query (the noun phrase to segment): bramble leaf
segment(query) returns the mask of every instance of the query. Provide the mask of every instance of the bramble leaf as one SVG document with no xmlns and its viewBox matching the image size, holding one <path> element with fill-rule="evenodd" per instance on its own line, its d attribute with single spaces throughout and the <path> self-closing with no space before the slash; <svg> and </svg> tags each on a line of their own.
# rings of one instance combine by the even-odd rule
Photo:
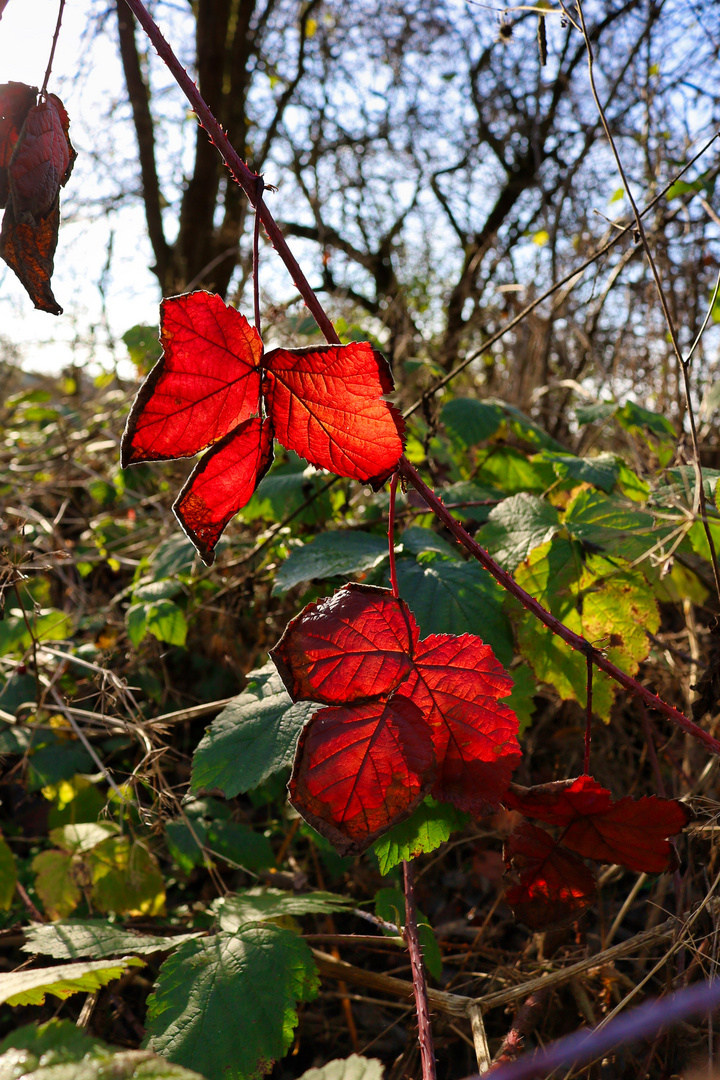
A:
<svg viewBox="0 0 720 1080">
<path fill-rule="evenodd" d="M 434 779 L 436 769 L 431 732 L 419 708 L 406 698 L 397 694 L 390 700 L 320 710 L 301 734 L 294 768 L 289 787 L 290 800 L 312 826 L 329 839 L 341 855 L 358 854 L 392 824 L 409 816 L 428 791 Z"/>
<path fill-rule="evenodd" d="M 372 1058 L 369 1059 L 352 1053 L 348 1059 L 336 1059 L 329 1062 L 324 1066 L 308 1070 L 301 1076 L 299 1080 L 382 1080 L 384 1070 L 380 1060 Z"/>
<path fill-rule="evenodd" d="M 33 954 L 38 953 L 60 959 L 76 959 L 81 957 L 106 958 L 119 955 L 136 954 L 144 955 L 175 949 L 185 941 L 200 936 L 199 934 L 185 934 L 163 937 L 136 933 L 104 920 L 89 919 L 85 920 L 61 920 L 46 924 L 35 924 L 25 932 L 27 940 L 21 950 Z"/>
<path fill-rule="evenodd" d="M 144 966 L 144 961 L 134 957 L 124 957 L 115 961 L 86 961 L 46 968 L 37 968 L 0 974 L 0 1004 L 19 1005 L 42 1005 L 48 993 L 63 1000 L 76 993 L 96 991 L 124 974 L 129 967 Z"/>
<path fill-rule="evenodd" d="M 389 366 L 384 357 L 367 342 L 352 342 L 343 346 L 332 345 L 293 350 L 276 349 L 266 355 L 263 387 L 267 408 L 273 422 L 278 440 L 288 449 L 293 450 L 312 464 L 340 475 L 380 485 L 393 470 L 403 450 L 404 423 L 398 411 L 383 398 L 394 386 Z"/>
<path fill-rule="evenodd" d="M 366 702 L 392 692 L 412 670 L 412 654 L 418 635 L 416 625 L 404 601 L 394 597 L 389 591 L 359 584 L 349 584 L 331 596 L 310 604 L 288 624 L 280 640 L 270 653 L 291 696 L 295 699 L 313 700 L 328 705 Z"/>
<path fill-rule="evenodd" d="M 574 920 L 593 903 L 596 895 L 596 886 L 593 874 L 576 856 L 564 850 L 546 831 L 525 822 L 516 828 L 505 843 L 503 854 L 509 886 L 504 896 L 517 918 L 533 930 L 540 930 Z"/>
<path fill-rule="evenodd" d="M 333 530 L 322 533 L 300 547 L 293 548 L 289 556 L 276 573 L 273 594 L 282 594 L 297 584 L 315 579 L 350 575 L 373 568 L 388 557 L 387 539 L 365 532 L 354 530 Z"/>
<path fill-rule="evenodd" d="M 227 799 L 256 787 L 282 768 L 291 766 L 300 730 L 316 710 L 316 705 L 303 702 L 293 704 L 274 665 L 268 664 L 250 674 L 247 688 L 229 703 L 208 728 L 193 757 L 191 787 L 192 792 L 218 789 Z"/>
<path fill-rule="evenodd" d="M 410 860 L 421 854 L 431 852 L 448 840 L 452 832 L 465 826 L 470 819 L 467 815 L 450 804 L 438 802 L 428 796 L 417 808 L 408 819 L 395 825 L 386 833 L 376 841 L 373 848 L 378 859 L 380 873 L 385 875 L 395 866 L 405 860 Z"/>
<path fill-rule="evenodd" d="M 225 304 L 219 296 L 198 291 L 184 296 L 165 298 L 161 304 L 161 343 L 165 352 L 140 389 L 130 412 L 122 442 L 122 467 L 136 462 L 193 456 L 221 439 L 260 410 L 260 367 L 262 343 L 257 332 L 240 313 Z"/>
<path fill-rule="evenodd" d="M 262 922 L 287 916 L 298 916 L 306 914 L 328 914 L 347 910 L 354 903 L 349 899 L 332 893 L 319 891 L 305 894 L 296 894 L 279 889 L 258 887 L 220 898 L 214 902 L 213 907 L 217 914 L 222 930 L 234 932 L 241 926 L 248 923 Z"/>
<path fill-rule="evenodd" d="M 308 945 L 292 931 L 269 925 L 245 925 L 235 933 L 222 932 L 210 938 L 186 942 L 162 965 L 155 988 L 148 1001 L 146 1046 L 177 1063 L 217 1080 L 253 1080 L 269 1071 L 273 1062 L 288 1050 L 297 1021 L 296 1002 L 313 997 L 317 989 L 317 973 Z"/>
</svg>

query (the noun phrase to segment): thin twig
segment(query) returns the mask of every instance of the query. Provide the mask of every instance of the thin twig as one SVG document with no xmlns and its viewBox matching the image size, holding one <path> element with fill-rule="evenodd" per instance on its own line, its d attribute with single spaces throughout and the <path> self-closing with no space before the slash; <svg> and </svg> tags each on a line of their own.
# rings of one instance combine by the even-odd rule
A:
<svg viewBox="0 0 720 1080">
<path fill-rule="evenodd" d="M 388 539 L 390 570 L 390 577 L 392 592 L 394 597 L 399 597 L 399 593 L 396 569 L 394 535 L 395 523 L 396 496 L 398 480 L 397 470 L 392 476 L 390 488 L 390 496 L 388 520 Z"/>
<path fill-rule="evenodd" d="M 637 230 L 648 261 L 665 319 L 673 348 L 682 375 L 686 407 L 690 428 L 696 486 L 694 511 L 700 514 L 709 547 L 717 595 L 720 600 L 720 568 L 707 515 L 699 447 L 689 377 L 689 359 L 683 358 L 675 325 L 665 294 L 657 265 L 651 250 L 642 220 L 598 94 L 594 78 L 593 53 L 584 18 L 581 0 L 574 0 L 587 50 L 589 78 L 592 93 L 602 125 L 610 146 L 633 213 Z"/>
<path fill-rule="evenodd" d="M 255 215 L 253 233 L 253 289 L 254 311 L 255 329 L 261 338 L 261 325 L 260 304 L 259 281 L 259 241 L 260 219 L 256 211 Z M 258 186 L 261 192 L 264 186 L 264 182 L 260 176 Z"/>
<path fill-rule="evenodd" d="M 436 1080 L 436 1068 L 432 1032 L 430 1021 L 427 988 L 424 967 L 419 943 L 416 907 L 414 889 L 414 867 L 411 861 L 403 861 L 406 914 L 405 934 L 410 958 L 417 1018 L 418 1022 L 418 1037 L 420 1048 L 423 1080 Z"/>
<path fill-rule="evenodd" d="M 65 4 L 65 0 L 60 0 L 57 22 L 52 42 L 51 50 L 41 90 L 41 97 L 44 98 L 47 92 L 47 86 L 51 74 L 53 61 L 60 30 Z M 2 8 L 0 8 L 0 16 L 1 18 Z"/>
</svg>

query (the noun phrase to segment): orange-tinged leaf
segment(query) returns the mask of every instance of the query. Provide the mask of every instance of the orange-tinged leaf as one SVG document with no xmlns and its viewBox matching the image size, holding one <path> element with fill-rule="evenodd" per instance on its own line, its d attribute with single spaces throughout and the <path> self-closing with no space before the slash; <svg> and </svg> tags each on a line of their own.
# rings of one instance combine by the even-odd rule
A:
<svg viewBox="0 0 720 1080">
<path fill-rule="evenodd" d="M 419 634 L 416 623 L 404 601 L 394 597 L 388 590 L 350 583 L 331 596 L 310 604 L 289 623 L 281 639 L 270 653 L 293 700 L 310 700 L 332 705 L 366 702 L 379 696 L 387 696 L 412 670 L 412 654 Z"/>
<path fill-rule="evenodd" d="M 332 345 L 293 350 L 277 349 L 267 354 L 264 363 L 266 371 L 263 388 L 278 441 L 316 466 L 343 476 L 379 485 L 391 474 L 403 451 L 404 422 L 396 409 L 382 397 L 393 390 L 392 374 L 384 357 L 367 342 L 353 342 L 343 346 Z"/>
<path fill-rule="evenodd" d="M 20 223 L 15 220 L 12 205 L 8 206 L 4 214 L 0 239 L 0 255 L 17 276 L 37 309 L 56 315 L 62 314 L 62 308 L 57 302 L 52 291 L 51 284 L 59 224 L 59 203 L 56 199 L 55 205 L 47 216 L 35 224 Z"/>
<path fill-rule="evenodd" d="M 187 295 L 164 299 L 161 305 L 161 337 L 164 353 L 144 383 L 133 404 L 122 440 L 122 467 L 142 461 L 191 457 L 219 441 L 246 420 L 260 412 L 260 362 L 262 354 L 262 342 L 257 332 L 239 312 L 227 306 L 218 295 L 198 291 Z"/>
<path fill-rule="evenodd" d="M 224 529 L 233 516 L 248 502 L 273 460 L 273 440 L 271 423 L 256 417 L 244 422 L 212 447 L 195 467 L 173 507 L 182 526 L 209 566 L 214 560 L 214 549 Z"/>
</svg>

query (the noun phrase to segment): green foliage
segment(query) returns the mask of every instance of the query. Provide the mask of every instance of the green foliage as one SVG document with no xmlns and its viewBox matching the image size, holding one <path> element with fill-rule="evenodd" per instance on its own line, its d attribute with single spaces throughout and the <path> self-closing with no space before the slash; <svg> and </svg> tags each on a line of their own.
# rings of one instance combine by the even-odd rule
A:
<svg viewBox="0 0 720 1080">
<path fill-rule="evenodd" d="M 275 576 L 274 593 L 282 594 L 301 582 L 340 576 L 344 578 L 372 569 L 388 557 L 387 539 L 360 531 L 338 531 L 322 532 L 308 544 L 294 548 Z"/>
<path fill-rule="evenodd" d="M 119 955 L 136 954 L 143 955 L 172 950 L 187 940 L 195 938 L 197 934 L 183 934 L 165 937 L 141 934 L 126 930 L 105 920 L 88 919 L 84 920 L 61 920 L 45 924 L 36 924 L 26 933 L 27 941 L 23 948 L 25 952 L 50 956 L 57 959 L 74 959 L 86 957 L 103 959 Z"/>
<path fill-rule="evenodd" d="M 0 836 L 0 910 L 8 910 L 12 903 L 17 877 L 17 870 L 15 860 L 12 851 L 5 841 Z"/>
<path fill-rule="evenodd" d="M 394 826 L 372 846 L 377 857 L 380 873 L 384 875 L 404 860 L 410 860 L 422 854 L 433 851 L 449 838 L 452 832 L 467 825 L 471 817 L 449 804 L 441 803 L 428 796 L 407 820 Z"/>
<path fill-rule="evenodd" d="M 245 691 L 224 709 L 208 729 L 193 757 L 191 788 L 193 792 L 216 789 L 228 798 L 258 786 L 279 770 L 292 764 L 296 742 L 302 727 L 318 707 L 308 703 L 293 704 L 273 664 L 268 664 L 251 674 Z"/>
<path fill-rule="evenodd" d="M 558 511 L 546 501 L 530 494 L 521 493 L 505 500 L 490 512 L 487 522 L 481 531 L 481 541 L 487 549 L 505 569 L 514 570 L 518 564 L 526 559 L 531 550 L 551 539 L 561 528 Z"/>
<path fill-rule="evenodd" d="M 17 1005 L 41 1005 L 48 994 L 63 1000 L 76 993 L 83 992 L 90 993 L 119 978 L 131 967 L 143 966 L 143 961 L 133 957 L 125 957 L 114 962 L 105 960 L 80 962 L 50 967 L 0 974 L 0 1004 Z"/>
<path fill-rule="evenodd" d="M 220 898 L 213 905 L 222 930 L 234 932 L 246 923 L 267 921 L 288 916 L 298 916 L 308 914 L 329 914 L 346 910 L 353 903 L 344 897 L 329 892 L 315 892 L 297 895 L 272 888 L 253 888 L 240 893 Z"/>
<path fill-rule="evenodd" d="M 294 932 L 271 925 L 245 924 L 234 933 L 222 932 L 210 938 L 185 942 L 161 967 L 155 989 L 148 1002 L 146 1046 L 179 1065 L 193 1069 L 217 1080 L 250 1080 L 270 1070 L 272 1062 L 288 1050 L 297 1021 L 296 1003 L 313 997 L 317 990 L 317 972 L 308 946 Z"/>
<path fill-rule="evenodd" d="M 382 1064 L 376 1059 L 370 1059 L 353 1054 L 348 1059 L 336 1059 L 319 1068 L 313 1068 L 302 1074 L 301 1080 L 381 1080 L 383 1073 Z"/>
<path fill-rule="evenodd" d="M 392 888 L 382 888 L 375 894 L 375 913 L 377 917 L 400 928 L 405 927 L 405 899 L 404 894 L 400 889 Z M 419 943 L 428 972 L 435 978 L 440 979 L 442 972 L 442 956 L 434 933 L 426 915 L 418 909 L 417 914 Z"/>
<path fill-rule="evenodd" d="M 118 1080 L 204 1080 L 198 1074 L 174 1065 L 149 1051 L 143 1051 L 111 1048 L 100 1040 L 88 1036 L 74 1024 L 66 1020 L 51 1020 L 39 1026 L 28 1025 L 15 1031 L 0 1044 L 0 1076 L 5 1080 L 31 1076 L 36 1080 L 103 1080 L 108 1077 Z"/>
</svg>

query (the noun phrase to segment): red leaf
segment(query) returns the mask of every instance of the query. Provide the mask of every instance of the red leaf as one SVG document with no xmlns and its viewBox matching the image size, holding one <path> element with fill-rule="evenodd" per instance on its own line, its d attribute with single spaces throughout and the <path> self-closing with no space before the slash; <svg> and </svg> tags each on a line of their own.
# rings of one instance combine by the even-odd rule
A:
<svg viewBox="0 0 720 1080">
<path fill-rule="evenodd" d="M 507 876 L 513 883 L 506 889 L 505 898 L 517 918 L 533 930 L 540 930 L 574 920 L 593 903 L 596 895 L 595 879 L 590 870 L 575 856 L 563 850 L 547 832 L 528 823 L 523 823 L 508 837 L 503 850 Z"/>
<path fill-rule="evenodd" d="M 270 352 L 265 359 L 266 375 L 263 388 L 278 440 L 314 465 L 343 476 L 379 485 L 393 470 L 403 450 L 404 423 L 398 411 L 381 397 L 393 390 L 393 381 L 386 359 L 367 342 L 289 350 L 280 349 Z"/>
<path fill-rule="evenodd" d="M 532 788 L 512 787 L 503 800 L 506 805 L 524 814 L 566 828 L 560 840 L 567 847 L 588 858 L 603 862 L 618 863 L 632 869 L 649 873 L 658 873 L 674 869 L 676 864 L 674 850 L 668 838 L 682 830 L 692 816 L 690 809 L 679 801 L 650 796 L 636 801 L 629 797 L 613 802 L 610 792 L 602 787 L 591 776 L 583 775 L 576 779 Z"/>
<path fill-rule="evenodd" d="M 460 637 L 445 635 L 431 636 L 420 642 L 415 651 L 415 671 L 403 685 L 402 692 L 419 706 L 432 729 L 438 768 L 438 778 L 433 789 L 434 798 L 451 802 L 463 809 L 479 815 L 491 813 L 497 809 L 520 757 L 517 718 L 510 708 L 497 700 L 510 693 L 513 683 L 494 656 L 490 647 L 478 637 L 467 634 Z"/>
<path fill-rule="evenodd" d="M 9 188 L 16 220 L 24 224 L 34 224 L 49 214 L 58 196 L 60 188 L 69 175 L 74 153 L 67 132 L 67 115 L 59 99 L 51 94 L 47 99 L 29 109 L 9 165 Z"/>
<path fill-rule="evenodd" d="M 271 423 L 256 417 L 246 421 L 209 450 L 194 469 L 174 504 L 173 508 L 182 526 L 208 566 L 214 561 L 214 549 L 227 523 L 250 499 L 258 484 L 269 468 L 273 459 L 273 440 Z"/>
<path fill-rule="evenodd" d="M 301 734 L 295 765 L 289 787 L 291 802 L 311 825 L 330 840 L 342 855 L 358 854 L 392 825 L 408 817 L 427 793 L 434 775 L 434 756 L 431 736 L 419 710 L 407 699 L 396 694 L 392 701 L 325 709 L 316 714 Z"/>
<path fill-rule="evenodd" d="M 389 694 L 412 670 L 412 655 L 418 636 L 416 623 L 405 602 L 396 598 L 387 590 L 350 583 L 329 597 L 310 604 L 288 624 L 280 640 L 270 653 L 292 698 L 316 701 L 326 704 L 358 703 Z"/>
<path fill-rule="evenodd" d="M 8 166 L 28 111 L 36 102 L 38 89 L 19 82 L 10 82 L 0 85 L 0 209 L 6 207 L 9 196 Z"/>
<path fill-rule="evenodd" d="M 166 299 L 161 303 L 161 337 L 164 353 L 140 389 L 130 413 L 122 442 L 122 466 L 143 461 L 193 456 L 235 430 L 243 421 L 260 412 L 260 363 L 263 345 L 256 330 L 234 309 L 227 306 L 219 296 L 199 291 L 187 295 Z"/>
<path fill-rule="evenodd" d="M 16 274 L 37 309 L 56 315 L 62 314 L 62 308 L 57 302 L 52 291 L 51 284 L 60 217 L 59 204 L 58 199 L 47 217 L 41 218 L 36 224 L 18 223 L 15 219 L 11 203 L 5 211 L 0 236 L 0 256 Z"/>
</svg>

